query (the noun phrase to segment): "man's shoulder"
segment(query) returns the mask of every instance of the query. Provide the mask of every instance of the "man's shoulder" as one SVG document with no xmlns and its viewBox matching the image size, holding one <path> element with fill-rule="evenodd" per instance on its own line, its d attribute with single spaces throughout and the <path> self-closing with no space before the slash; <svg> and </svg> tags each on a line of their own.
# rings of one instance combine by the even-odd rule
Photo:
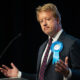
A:
<svg viewBox="0 0 80 80">
<path fill-rule="evenodd" d="M 72 35 L 65 32 L 63 32 L 64 36 L 64 39 L 68 41 L 75 41 L 79 40 L 80 42 L 80 39 Z"/>
<path fill-rule="evenodd" d="M 47 44 L 48 40 L 47 40 L 43 42 L 40 47 L 41 48 L 45 47 Z"/>
<path fill-rule="evenodd" d="M 70 46 L 75 44 L 76 46 L 77 44 L 80 45 L 80 39 L 70 34 L 66 33 L 65 35 L 64 33 L 64 39 L 63 37 L 62 41 L 64 44 L 65 45 Z"/>
</svg>

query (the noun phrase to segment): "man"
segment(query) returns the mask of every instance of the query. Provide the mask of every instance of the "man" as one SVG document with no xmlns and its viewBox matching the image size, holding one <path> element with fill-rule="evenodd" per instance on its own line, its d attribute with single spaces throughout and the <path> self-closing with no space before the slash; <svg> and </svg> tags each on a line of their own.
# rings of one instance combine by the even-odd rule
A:
<svg viewBox="0 0 80 80">
<path fill-rule="evenodd" d="M 37 19 L 41 26 L 42 31 L 47 35 L 48 35 L 48 40 L 44 42 L 41 46 L 39 50 L 37 64 L 37 73 L 33 75 L 34 74 L 30 75 L 26 73 L 26 74 L 22 72 L 21 72 L 17 69 L 13 63 L 11 63 L 12 68 L 10 68 L 4 65 L 1 66 L 4 68 L 0 68 L 0 70 L 5 76 L 10 77 L 21 77 L 26 78 L 32 80 L 36 80 L 34 79 L 41 80 L 76 80 L 80 75 L 80 70 L 79 72 L 80 66 L 80 60 L 79 62 L 80 56 L 80 43 L 79 39 L 73 37 L 65 33 L 62 28 L 61 21 L 61 17 L 59 12 L 57 8 L 54 4 L 50 3 L 48 3 L 41 6 L 40 6 L 36 9 Z M 62 46 L 64 47 L 62 49 L 60 53 L 59 51 L 59 60 L 57 62 L 53 63 L 51 62 L 55 59 L 54 54 L 55 52 L 52 53 L 51 50 L 51 45 L 55 43 L 55 42 L 59 41 L 57 42 L 60 42 L 58 43 L 56 48 L 54 49 L 57 49 L 61 47 Z M 61 44 L 62 42 L 62 44 L 60 47 L 59 44 L 60 43 Z M 52 41 L 49 40 L 52 39 Z M 53 49 L 55 47 L 54 45 Z M 44 55 L 48 54 L 47 55 L 47 56 Z"/>
</svg>

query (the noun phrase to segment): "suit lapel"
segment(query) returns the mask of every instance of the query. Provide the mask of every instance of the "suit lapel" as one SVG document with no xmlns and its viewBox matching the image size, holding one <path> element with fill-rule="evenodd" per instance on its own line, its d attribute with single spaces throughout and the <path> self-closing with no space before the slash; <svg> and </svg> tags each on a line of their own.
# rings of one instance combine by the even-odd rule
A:
<svg viewBox="0 0 80 80">
<path fill-rule="evenodd" d="M 66 33 L 63 31 L 58 40 L 58 41 L 63 42 L 64 36 L 65 38 Z M 48 61 L 47 66 L 48 66 L 51 61 L 53 57 L 53 56 L 52 52 Z"/>
<path fill-rule="evenodd" d="M 44 51 L 48 41 L 48 39 L 41 48 L 39 52 L 38 58 L 37 69 L 38 71 L 40 69 L 41 61 L 42 56 Z"/>
</svg>

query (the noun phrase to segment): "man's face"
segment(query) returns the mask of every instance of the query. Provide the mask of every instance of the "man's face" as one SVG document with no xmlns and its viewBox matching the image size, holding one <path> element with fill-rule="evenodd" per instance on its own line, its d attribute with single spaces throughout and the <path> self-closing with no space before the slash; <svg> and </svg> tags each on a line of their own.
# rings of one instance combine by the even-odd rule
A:
<svg viewBox="0 0 80 80">
<path fill-rule="evenodd" d="M 50 36 L 54 36 L 56 33 L 58 28 L 59 20 L 53 17 L 53 13 L 50 11 L 44 12 L 46 11 L 43 11 L 38 14 L 38 19 L 41 26 L 42 31 L 47 35 Z"/>
</svg>

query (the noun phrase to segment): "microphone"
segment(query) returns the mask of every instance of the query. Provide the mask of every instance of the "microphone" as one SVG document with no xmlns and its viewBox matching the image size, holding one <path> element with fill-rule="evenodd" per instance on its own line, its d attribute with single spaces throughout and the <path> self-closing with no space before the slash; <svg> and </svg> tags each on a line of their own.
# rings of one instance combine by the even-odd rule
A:
<svg viewBox="0 0 80 80">
<path fill-rule="evenodd" d="M 22 34 L 20 33 L 18 33 L 8 44 L 4 49 L 0 55 L 0 59 L 1 59 L 7 50 L 12 44 L 12 43 L 20 37 L 21 37 Z"/>
</svg>

